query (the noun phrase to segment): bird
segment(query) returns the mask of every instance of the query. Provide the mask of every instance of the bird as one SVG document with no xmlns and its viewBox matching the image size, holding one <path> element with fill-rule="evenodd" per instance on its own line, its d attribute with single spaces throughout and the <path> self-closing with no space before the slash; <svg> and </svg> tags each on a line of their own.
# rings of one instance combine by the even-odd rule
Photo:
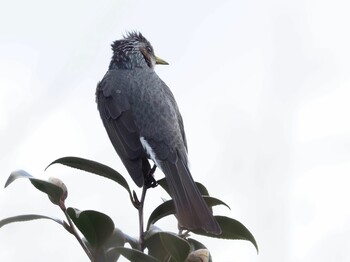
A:
<svg viewBox="0 0 350 262">
<path fill-rule="evenodd" d="M 97 84 L 96 93 L 96 100 L 99 113 L 110 140 L 112 144 L 131 177 L 138 187 L 153 187 L 157 184 L 153 177 L 154 170 L 157 166 L 164 173 L 175 208 L 175 214 L 180 228 L 190 230 L 199 229 L 216 235 L 221 233 L 221 228 L 204 200 L 193 179 L 190 171 L 187 150 L 187 143 L 183 120 L 173 94 L 169 88 L 155 72 L 155 64 L 168 65 L 166 61 L 156 56 L 152 45 L 140 32 L 132 31 L 124 35 L 122 39 L 114 41 L 111 45 L 113 53 L 108 69 L 102 80 Z M 149 160 L 153 161 L 154 165 L 152 168 Z"/>
</svg>

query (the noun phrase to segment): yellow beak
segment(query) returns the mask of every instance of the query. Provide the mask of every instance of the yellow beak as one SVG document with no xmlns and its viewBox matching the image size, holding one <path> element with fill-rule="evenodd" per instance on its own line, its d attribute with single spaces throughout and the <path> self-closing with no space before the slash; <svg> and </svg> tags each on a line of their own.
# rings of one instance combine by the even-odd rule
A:
<svg viewBox="0 0 350 262">
<path fill-rule="evenodd" d="M 155 59 L 156 57 L 156 64 L 167 65 L 169 65 L 166 61 L 156 56 Z"/>
</svg>

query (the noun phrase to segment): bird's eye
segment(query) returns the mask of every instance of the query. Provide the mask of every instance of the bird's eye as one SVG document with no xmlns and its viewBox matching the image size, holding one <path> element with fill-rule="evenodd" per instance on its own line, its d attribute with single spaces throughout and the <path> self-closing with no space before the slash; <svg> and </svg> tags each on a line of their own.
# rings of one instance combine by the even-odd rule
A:
<svg viewBox="0 0 350 262">
<path fill-rule="evenodd" d="M 152 53 L 152 47 L 150 46 L 146 46 L 147 51 L 150 53 Z"/>
</svg>

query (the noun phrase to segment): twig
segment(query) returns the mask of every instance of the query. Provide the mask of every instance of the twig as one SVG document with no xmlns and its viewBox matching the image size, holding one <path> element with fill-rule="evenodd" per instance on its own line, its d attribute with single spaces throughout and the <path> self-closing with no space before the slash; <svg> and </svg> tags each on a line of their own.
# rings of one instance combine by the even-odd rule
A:
<svg viewBox="0 0 350 262">
<path fill-rule="evenodd" d="M 143 252 L 145 247 L 144 246 L 144 235 L 145 235 L 143 222 L 144 216 L 143 212 L 145 199 L 147 190 L 150 187 L 156 187 L 158 182 L 154 179 L 153 175 L 155 171 L 157 166 L 154 164 L 145 178 L 144 184 L 143 186 L 142 193 L 140 201 L 139 201 L 135 192 L 134 190 L 133 192 L 134 196 L 134 200 L 133 202 L 134 206 L 138 209 L 139 219 L 139 243 L 140 251 Z"/>
<path fill-rule="evenodd" d="M 144 249 L 144 231 L 143 216 L 143 212 L 145 197 L 146 197 L 147 187 L 145 184 L 143 187 L 141 198 L 140 200 L 140 204 L 138 208 L 139 218 L 139 237 L 140 249 L 143 253 Z"/>
<path fill-rule="evenodd" d="M 81 246 L 89 258 L 91 262 L 94 262 L 95 260 L 93 256 L 88 248 L 82 240 L 79 235 L 72 221 L 67 212 L 67 210 L 63 202 L 62 204 L 61 202 L 60 207 L 61 209 L 64 213 L 66 217 L 69 224 L 70 230 L 70 231 L 75 237 L 78 241 Z"/>
</svg>

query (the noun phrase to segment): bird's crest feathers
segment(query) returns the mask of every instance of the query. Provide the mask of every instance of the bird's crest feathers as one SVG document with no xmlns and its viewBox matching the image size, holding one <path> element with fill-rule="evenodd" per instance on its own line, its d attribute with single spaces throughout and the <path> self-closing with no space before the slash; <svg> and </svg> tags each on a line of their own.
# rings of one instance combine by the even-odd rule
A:
<svg viewBox="0 0 350 262">
<path fill-rule="evenodd" d="M 113 51 L 115 51 L 121 48 L 125 48 L 126 46 L 130 46 L 130 47 L 135 45 L 135 42 L 142 42 L 147 44 L 150 45 L 149 41 L 139 32 L 137 31 L 130 31 L 123 35 L 123 39 L 114 41 L 111 45 Z"/>
<path fill-rule="evenodd" d="M 115 68 L 126 68 L 128 69 L 138 67 L 142 67 L 146 66 L 152 68 L 153 68 L 155 63 L 156 63 L 152 47 L 149 41 L 140 33 L 136 31 L 130 31 L 125 34 L 122 39 L 114 41 L 111 45 L 113 52 L 112 60 L 110 64 L 110 69 Z"/>
<path fill-rule="evenodd" d="M 125 34 L 127 35 L 123 35 L 123 38 L 127 40 L 135 40 L 141 42 L 148 42 L 148 41 L 140 32 L 136 31 L 130 31 Z"/>
</svg>

